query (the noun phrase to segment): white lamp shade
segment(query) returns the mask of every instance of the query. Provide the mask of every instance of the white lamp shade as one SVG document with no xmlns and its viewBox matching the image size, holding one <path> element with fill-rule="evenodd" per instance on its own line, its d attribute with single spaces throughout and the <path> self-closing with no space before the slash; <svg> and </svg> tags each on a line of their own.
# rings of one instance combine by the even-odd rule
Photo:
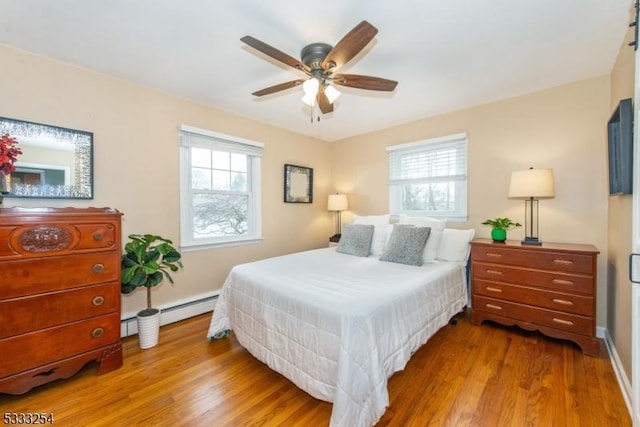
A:
<svg viewBox="0 0 640 427">
<path fill-rule="evenodd" d="M 330 104 L 333 104 L 336 99 L 341 95 L 341 92 L 337 90 L 334 86 L 330 85 L 329 85 L 324 88 L 324 92 Z"/>
<path fill-rule="evenodd" d="M 342 211 L 348 209 L 347 196 L 343 194 L 330 194 L 328 200 L 328 211 Z"/>
<path fill-rule="evenodd" d="M 530 169 L 512 172 L 508 197 L 513 198 L 553 198 L 555 194 L 553 169 L 536 169 L 530 168 Z"/>
<path fill-rule="evenodd" d="M 319 81 L 315 78 L 310 78 L 303 83 L 303 90 L 306 95 L 314 97 L 316 96 L 319 88 Z"/>
<path fill-rule="evenodd" d="M 305 104 L 310 106 L 312 107 L 315 105 L 316 95 L 306 94 L 302 97 L 302 100 Z"/>
</svg>

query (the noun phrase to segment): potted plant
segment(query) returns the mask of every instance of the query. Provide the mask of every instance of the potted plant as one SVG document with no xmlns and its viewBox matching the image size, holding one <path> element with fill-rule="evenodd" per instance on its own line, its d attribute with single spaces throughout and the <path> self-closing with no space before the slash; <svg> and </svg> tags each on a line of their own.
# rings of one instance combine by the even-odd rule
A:
<svg viewBox="0 0 640 427">
<path fill-rule="evenodd" d="M 481 223 L 484 225 L 490 225 L 492 228 L 491 233 L 491 237 L 494 242 L 502 242 L 506 241 L 507 235 L 507 231 L 516 227 L 520 227 L 522 224 L 515 222 L 506 217 L 502 218 L 488 219 Z"/>
<path fill-rule="evenodd" d="M 122 270 L 121 285 L 121 293 L 126 294 L 132 293 L 139 287 L 145 287 L 147 292 L 147 308 L 137 313 L 139 339 L 141 348 L 149 348 L 157 345 L 160 322 L 160 310 L 152 307 L 151 296 L 151 289 L 160 284 L 166 278 L 171 284 L 175 283 L 169 272 L 177 272 L 183 265 L 181 261 L 181 254 L 172 246 L 173 241 L 153 234 L 132 234 L 128 236 L 130 240 L 125 246 L 121 261 Z"/>
</svg>

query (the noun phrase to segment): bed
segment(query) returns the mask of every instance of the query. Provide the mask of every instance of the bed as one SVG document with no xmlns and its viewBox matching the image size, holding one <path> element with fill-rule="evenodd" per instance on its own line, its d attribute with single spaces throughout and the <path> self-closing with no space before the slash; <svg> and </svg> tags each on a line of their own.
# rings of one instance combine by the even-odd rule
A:
<svg viewBox="0 0 640 427">
<path fill-rule="evenodd" d="M 324 248 L 277 257 L 235 266 L 229 274 L 220 292 L 208 333 L 209 339 L 222 338 L 232 330 L 239 343 L 257 358 L 314 397 L 333 403 L 330 426 L 373 426 L 388 407 L 387 380 L 393 373 L 403 369 L 413 353 L 467 304 L 466 260 L 468 243 L 472 236 L 467 232 L 457 250 L 464 259 L 442 260 L 436 256 L 421 266 L 382 261 L 378 250 L 374 249 L 376 237 L 371 239 L 371 249 L 367 256 L 355 256 L 335 248 Z M 389 234 L 388 228 L 375 227 L 382 234 Z"/>
</svg>

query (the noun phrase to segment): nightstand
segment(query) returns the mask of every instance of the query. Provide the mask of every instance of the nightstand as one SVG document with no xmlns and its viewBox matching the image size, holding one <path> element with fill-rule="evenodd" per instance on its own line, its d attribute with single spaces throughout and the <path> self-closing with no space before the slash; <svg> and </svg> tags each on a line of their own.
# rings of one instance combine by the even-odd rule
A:
<svg viewBox="0 0 640 427">
<path fill-rule="evenodd" d="M 600 342 L 595 335 L 597 263 L 598 250 L 591 245 L 544 243 L 540 246 L 524 246 L 518 241 L 508 241 L 504 243 L 495 243 L 489 239 L 475 239 L 471 244 L 471 279 L 472 299 L 471 322 L 476 325 L 488 320 L 507 325 L 515 325 L 528 330 L 535 330 L 552 337 L 570 340 L 579 345 L 585 354 L 594 355 L 599 354 Z"/>
</svg>

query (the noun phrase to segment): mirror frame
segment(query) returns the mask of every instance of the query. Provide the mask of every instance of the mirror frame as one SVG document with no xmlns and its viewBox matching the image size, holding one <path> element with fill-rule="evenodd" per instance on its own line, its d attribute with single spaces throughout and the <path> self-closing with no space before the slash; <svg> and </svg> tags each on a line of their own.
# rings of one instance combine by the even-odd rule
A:
<svg viewBox="0 0 640 427">
<path fill-rule="evenodd" d="M 66 194 L 56 194 L 43 186 L 31 194 L 15 194 L 11 191 L 3 197 L 20 198 L 72 199 L 93 199 L 94 195 L 93 162 L 93 133 L 84 131 L 9 118 L 0 117 L 0 135 L 7 133 L 18 140 L 18 146 L 20 146 L 20 137 L 31 137 L 46 136 L 56 140 L 73 143 L 74 147 L 75 170 L 71 187 L 63 189 Z M 19 157 L 14 166 L 20 167 L 21 161 Z"/>
<path fill-rule="evenodd" d="M 313 203 L 313 169 L 308 167 L 294 165 L 288 164 L 284 164 L 284 203 Z"/>
</svg>

